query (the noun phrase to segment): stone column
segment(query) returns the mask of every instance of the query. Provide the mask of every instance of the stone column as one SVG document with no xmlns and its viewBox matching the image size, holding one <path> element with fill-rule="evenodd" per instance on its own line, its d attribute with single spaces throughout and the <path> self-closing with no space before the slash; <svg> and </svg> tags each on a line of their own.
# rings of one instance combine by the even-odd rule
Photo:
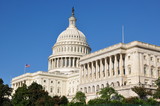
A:
<svg viewBox="0 0 160 106">
<path fill-rule="evenodd" d="M 94 79 L 94 69 L 93 62 L 95 61 L 92 61 L 91 64 L 92 76 L 91 78 L 93 82 Z"/>
<path fill-rule="evenodd" d="M 51 71 L 53 64 L 53 63 L 52 59 L 48 60 L 50 61 L 50 67 L 49 65 Z"/>
<path fill-rule="evenodd" d="M 54 63 L 53 59 L 50 60 L 51 62 L 50 70 L 51 69 L 55 68 L 54 67 Z"/>
<path fill-rule="evenodd" d="M 73 56 L 73 60 L 72 67 L 75 67 L 75 58 Z"/>
<path fill-rule="evenodd" d="M 57 69 L 59 65 L 59 58 L 57 58 Z"/>
<path fill-rule="evenodd" d="M 82 53 L 84 53 L 84 47 L 82 47 Z"/>
<path fill-rule="evenodd" d="M 51 70 L 51 66 L 52 62 L 50 58 L 48 61 L 48 70 Z"/>
<path fill-rule="evenodd" d="M 71 57 L 67 58 L 69 59 L 69 67 L 71 67 Z"/>
<path fill-rule="evenodd" d="M 53 68 L 56 68 L 56 59 L 54 57 L 53 62 Z"/>
<path fill-rule="evenodd" d="M 61 57 L 60 60 L 60 67 L 63 67 L 63 57 Z"/>
<path fill-rule="evenodd" d="M 140 56 L 138 52 L 135 52 L 135 63 L 134 70 L 137 75 L 140 75 L 140 66 L 139 68 L 140 63 L 139 58 L 140 60 L 139 56 Z M 149 71 L 150 71 L 150 70 L 149 69 Z M 151 74 L 150 73 L 150 75 L 151 75 Z"/>
<path fill-rule="evenodd" d="M 120 54 L 119 67 L 120 71 L 120 75 L 123 75 L 123 63 L 122 54 Z"/>
<path fill-rule="evenodd" d="M 67 57 L 65 57 L 65 67 L 67 67 Z"/>
<path fill-rule="evenodd" d="M 62 67 L 61 66 L 61 58 L 59 56 L 58 61 L 59 61 L 58 64 L 58 68 Z"/>
<path fill-rule="evenodd" d="M 100 79 L 104 78 L 103 77 L 103 73 L 104 69 L 103 71 L 103 65 L 102 60 L 104 59 L 100 59 L 100 69 L 99 67 L 100 71 L 99 69 L 100 75 Z"/>
<path fill-rule="evenodd" d="M 71 64 L 70 62 L 72 68 L 73 66 L 73 58 L 72 57 L 70 58 Z"/>
<path fill-rule="evenodd" d="M 62 67 L 64 67 L 64 57 L 62 57 Z"/>
<path fill-rule="evenodd" d="M 52 67 L 56 68 L 56 59 L 54 57 L 54 63 L 53 61 L 54 66 Z"/>
<path fill-rule="evenodd" d="M 77 68 L 79 65 L 79 59 L 78 57 L 76 63 L 77 61 Z"/>
<path fill-rule="evenodd" d="M 108 68 L 107 57 L 105 59 L 105 78 L 109 77 L 108 76 Z"/>
<path fill-rule="evenodd" d="M 143 59 L 143 55 L 144 54 L 140 53 L 140 75 L 143 75 L 144 77 L 144 70 Z M 132 75 L 133 67 L 133 66 L 131 66 L 131 73 Z"/>
<path fill-rule="evenodd" d="M 118 64 L 117 59 L 117 55 L 115 55 L 115 56 L 114 60 L 115 58 L 114 62 L 114 66 L 115 76 L 119 75 L 118 74 L 118 70 L 117 66 L 118 68 L 117 62 Z"/>
<path fill-rule="evenodd" d="M 124 55 L 123 64 L 123 69 L 125 72 L 124 74 L 126 75 L 126 55 Z"/>
<path fill-rule="evenodd" d="M 88 82 L 88 64 L 86 62 L 86 71 L 85 69 L 86 73 L 86 82 Z"/>
<path fill-rule="evenodd" d="M 55 68 L 57 68 L 57 59 L 55 57 L 54 61 L 55 59 Z"/>
<path fill-rule="evenodd" d="M 96 65 L 95 69 L 96 73 L 96 78 L 94 79 L 98 79 L 98 60 L 96 60 Z"/>
<path fill-rule="evenodd" d="M 110 55 L 109 59 L 110 63 L 109 61 L 109 70 L 110 76 L 113 76 L 112 67 L 113 69 L 112 58 Z"/>
<path fill-rule="evenodd" d="M 81 67 L 80 72 L 80 84 L 84 83 L 83 82 L 83 65 L 81 65 L 80 69 Z"/>
<path fill-rule="evenodd" d="M 61 66 L 61 58 L 58 58 L 59 62 L 57 63 L 59 64 L 58 68 L 62 67 Z"/>
<path fill-rule="evenodd" d="M 82 81 L 86 82 L 86 64 L 84 64 L 84 79 L 83 77 L 84 80 Z"/>
<path fill-rule="evenodd" d="M 87 63 L 88 67 L 87 65 L 88 69 L 88 83 L 90 80 L 90 67 L 89 63 Z"/>
</svg>

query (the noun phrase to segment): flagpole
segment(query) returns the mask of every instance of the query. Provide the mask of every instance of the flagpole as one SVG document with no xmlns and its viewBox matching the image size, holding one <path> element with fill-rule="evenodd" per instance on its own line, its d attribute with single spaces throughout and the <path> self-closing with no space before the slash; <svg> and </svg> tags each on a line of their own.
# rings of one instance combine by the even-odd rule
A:
<svg viewBox="0 0 160 106">
<path fill-rule="evenodd" d="M 26 71 L 26 66 L 24 64 L 24 75 Z"/>
<path fill-rule="evenodd" d="M 122 43 L 124 43 L 124 25 L 122 25 Z"/>
</svg>

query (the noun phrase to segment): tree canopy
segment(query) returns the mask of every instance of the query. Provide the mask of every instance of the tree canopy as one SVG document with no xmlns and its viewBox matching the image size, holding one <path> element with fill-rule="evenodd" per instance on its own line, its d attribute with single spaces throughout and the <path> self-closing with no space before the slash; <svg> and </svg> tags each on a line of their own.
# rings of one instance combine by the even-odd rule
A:
<svg viewBox="0 0 160 106">
<path fill-rule="evenodd" d="M 152 94 L 151 91 L 148 90 L 142 86 L 143 87 L 134 86 L 136 87 L 131 88 L 139 97 L 141 99 L 146 99 L 148 95 L 151 95 Z"/>
<path fill-rule="evenodd" d="M 13 98 L 12 101 L 13 105 L 17 106 L 17 105 L 21 106 L 25 105 L 26 106 L 32 106 L 39 105 L 52 104 L 53 102 L 52 98 L 48 95 L 48 92 L 44 91 L 41 85 L 38 84 L 34 82 L 35 83 L 33 83 L 27 88 L 26 84 L 25 86 L 24 84 L 23 86 L 18 88 L 15 92 L 15 93 L 12 98 Z"/>
<path fill-rule="evenodd" d="M 99 93 L 101 98 L 105 99 L 106 101 L 117 100 L 122 100 L 124 97 L 121 95 L 116 92 L 118 91 L 115 91 L 115 89 L 111 87 L 106 87 L 102 89 L 101 90 Z"/>
<path fill-rule="evenodd" d="M 80 91 L 78 91 L 72 101 L 75 102 L 80 102 L 85 104 L 86 102 L 86 97 L 84 93 Z"/>
<path fill-rule="evenodd" d="M 12 89 L 6 84 L 6 86 L 1 78 L 0 79 L 0 106 L 6 105 L 10 105 L 10 101 L 9 96 L 11 96 Z"/>
</svg>

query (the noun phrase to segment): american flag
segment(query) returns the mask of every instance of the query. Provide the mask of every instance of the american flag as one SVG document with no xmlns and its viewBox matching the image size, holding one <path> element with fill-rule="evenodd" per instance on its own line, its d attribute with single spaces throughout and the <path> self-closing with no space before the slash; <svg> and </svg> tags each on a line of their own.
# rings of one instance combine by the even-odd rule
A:
<svg viewBox="0 0 160 106">
<path fill-rule="evenodd" d="M 28 64 L 26 64 L 25 67 L 30 67 L 30 65 Z"/>
</svg>

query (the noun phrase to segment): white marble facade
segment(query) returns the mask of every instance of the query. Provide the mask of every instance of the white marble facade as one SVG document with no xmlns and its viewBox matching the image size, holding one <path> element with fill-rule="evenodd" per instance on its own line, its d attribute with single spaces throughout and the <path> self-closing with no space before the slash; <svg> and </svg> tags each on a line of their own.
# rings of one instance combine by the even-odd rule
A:
<svg viewBox="0 0 160 106">
<path fill-rule="evenodd" d="M 135 96 L 137 95 L 131 90 L 132 87 L 141 85 L 145 86 L 145 87 L 153 90 L 156 89 L 155 81 L 159 76 L 160 78 L 160 47 L 158 46 L 152 45 L 145 43 L 135 41 L 127 44 L 120 43 L 109 47 L 81 57 L 80 62 L 81 69 L 80 74 L 80 82 L 79 89 L 84 92 L 86 93 L 88 100 L 97 97 L 96 92 L 105 87 L 108 86 L 114 87 L 119 93 L 126 97 Z"/>
<path fill-rule="evenodd" d="M 157 87 L 155 85 L 155 81 L 160 75 L 160 47 L 153 45 L 136 41 L 126 44 L 120 43 L 103 49 L 90 54 L 91 49 L 87 43 L 85 35 L 76 27 L 76 19 L 74 15 L 74 11 L 72 11 L 72 15 L 69 19 L 69 24 L 68 28 L 61 33 L 58 37 L 56 42 L 52 49 L 53 53 L 49 56 L 48 61 L 48 72 L 40 71 L 33 73 L 27 73 L 19 76 L 12 79 L 12 87 L 14 91 L 25 83 L 28 87 L 32 82 L 36 82 L 42 85 L 45 90 L 48 91 L 51 96 L 58 95 L 62 96 L 63 95 L 67 96 L 71 100 L 74 95 L 79 90 L 85 93 L 87 97 L 87 101 L 90 99 L 97 97 L 96 92 L 103 88 L 107 86 L 112 86 L 120 93 L 126 97 L 137 95 L 130 89 L 134 86 L 144 85 L 145 87 L 153 90 Z"/>
</svg>

